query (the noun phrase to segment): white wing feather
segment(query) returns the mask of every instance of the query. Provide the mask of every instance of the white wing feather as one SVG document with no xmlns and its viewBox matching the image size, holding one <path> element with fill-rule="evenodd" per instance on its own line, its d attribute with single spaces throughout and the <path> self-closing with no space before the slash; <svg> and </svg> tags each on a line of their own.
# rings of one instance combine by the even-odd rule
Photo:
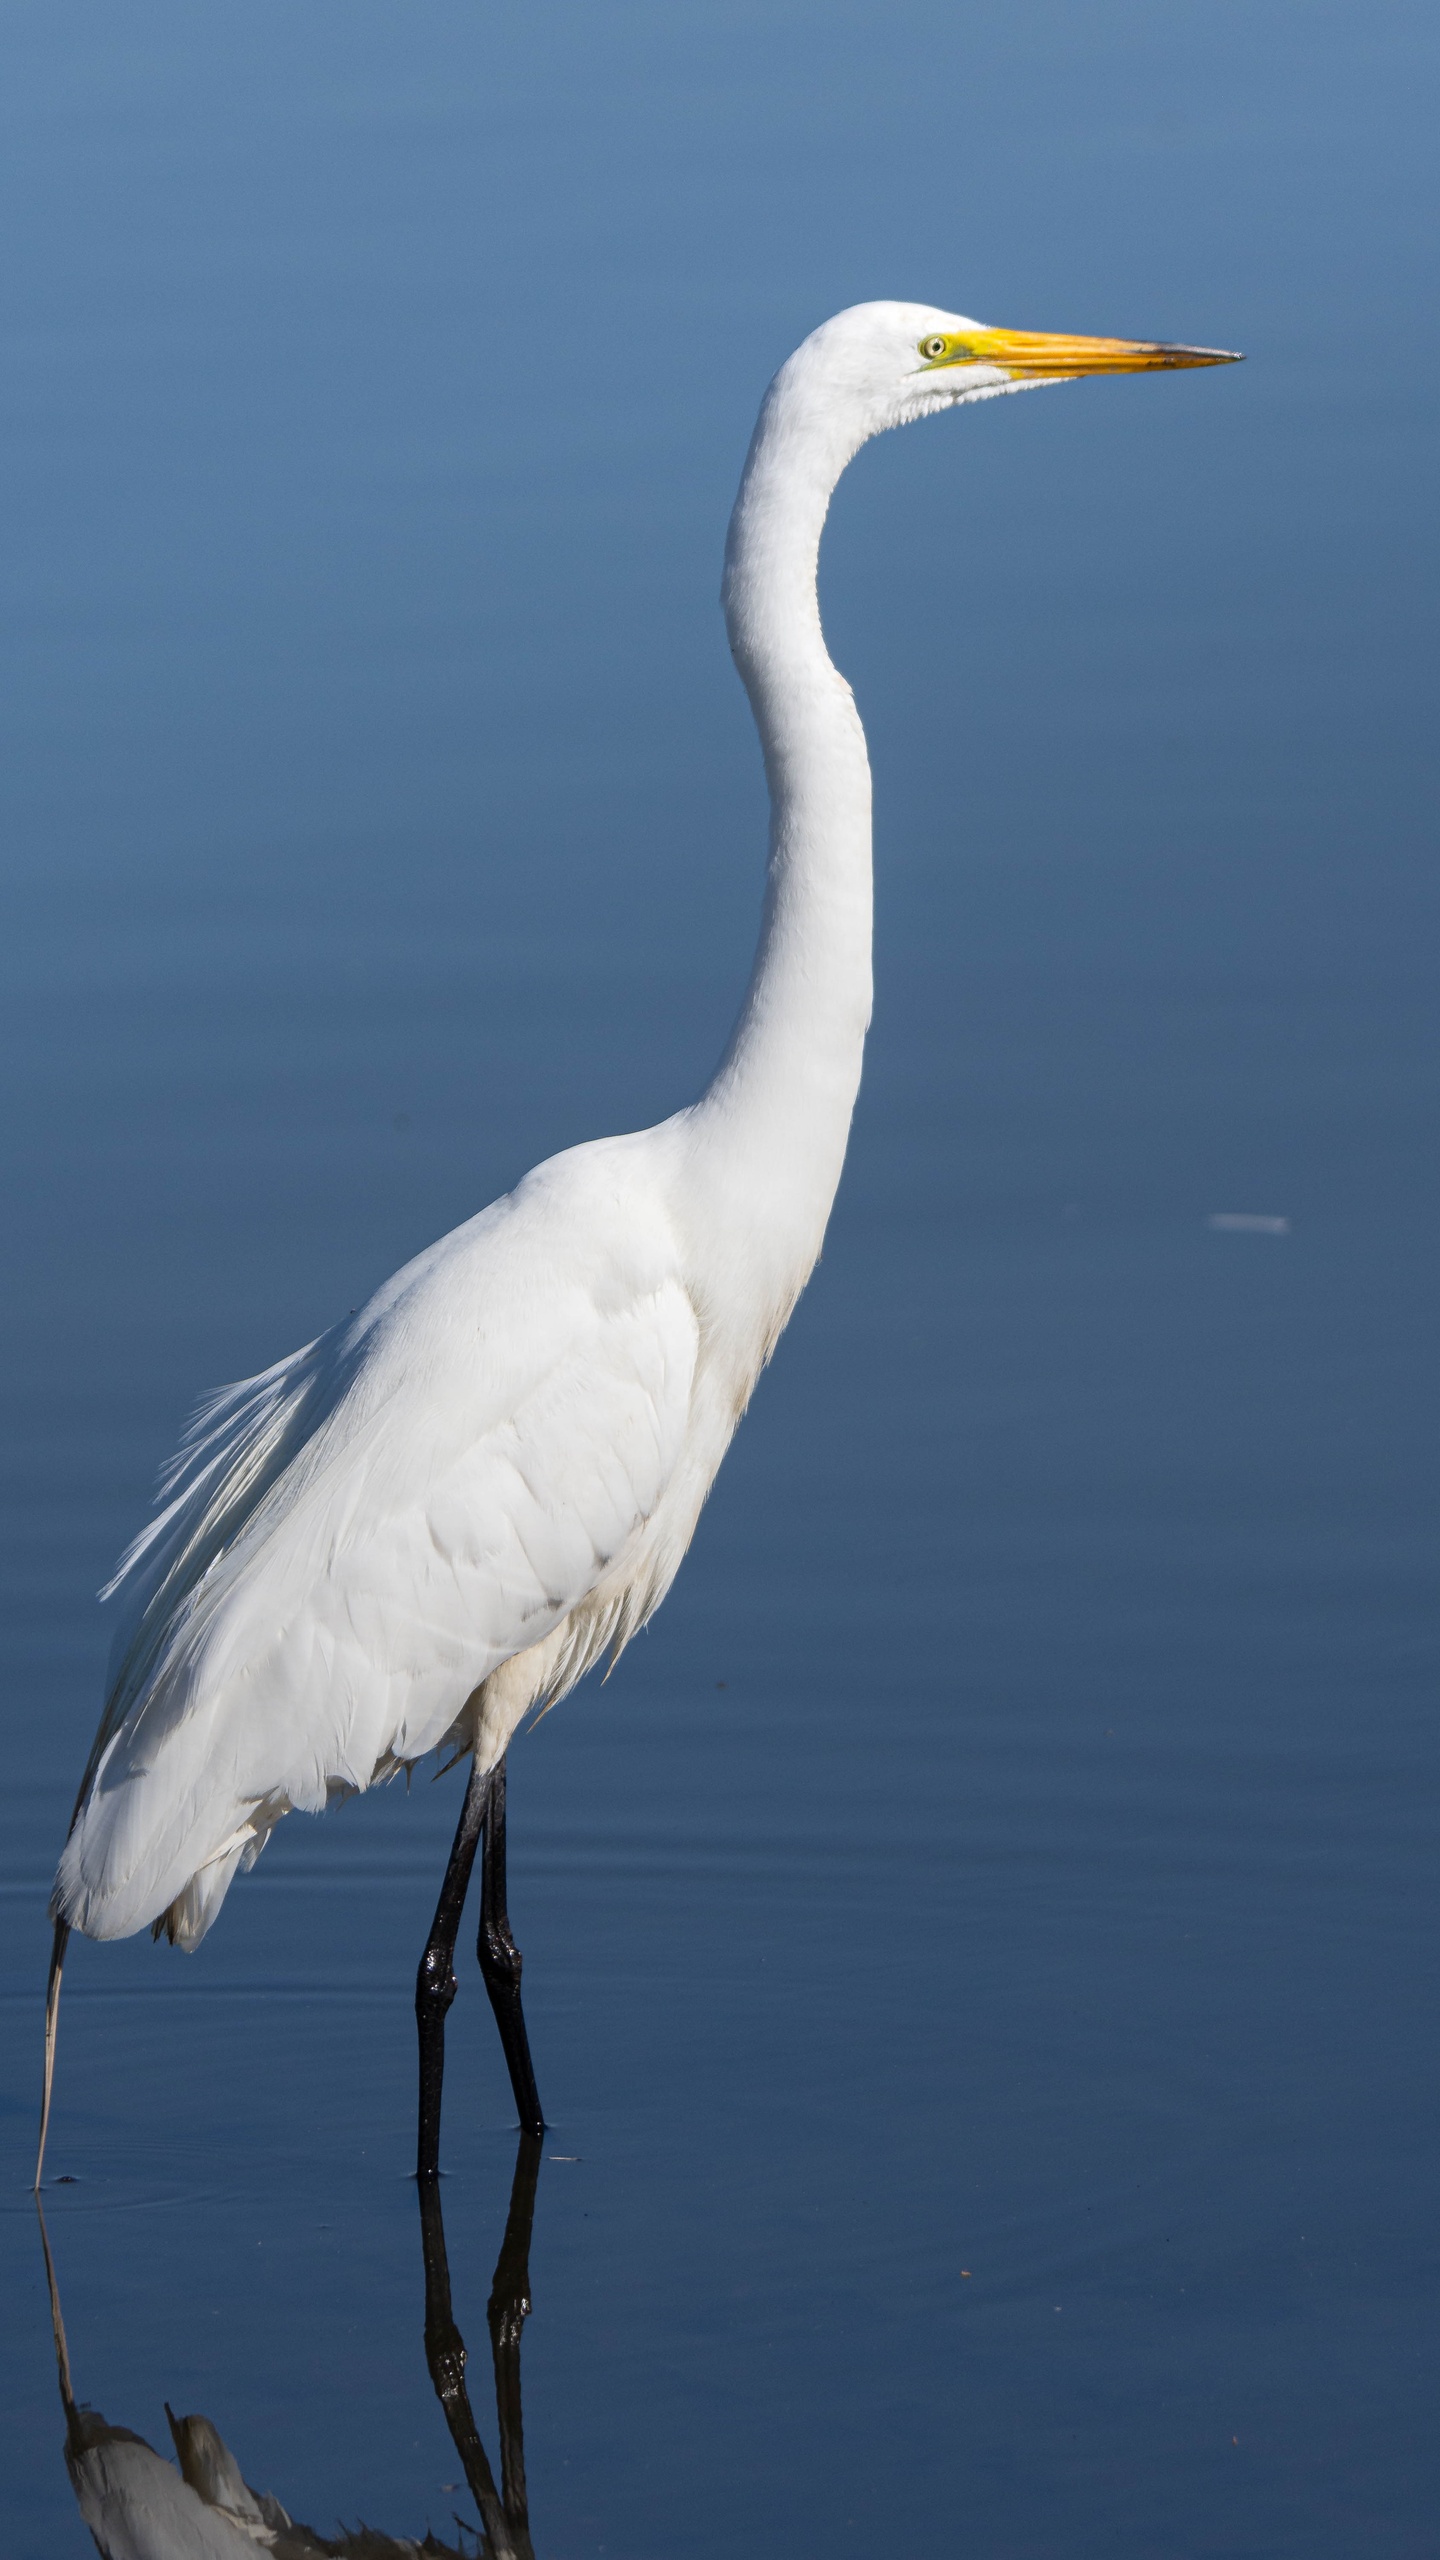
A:
<svg viewBox="0 0 1440 2560">
<path fill-rule="evenodd" d="M 255 1379 L 223 1391 L 196 1415 L 162 1488 L 165 1503 L 115 1577 L 126 1603 L 112 1654 L 110 1695 L 57 1881 L 55 1911 L 94 1937 L 120 1937 L 154 1921 L 184 1895 L 179 1932 L 188 1944 L 204 1933 L 235 1871 L 289 1808 L 312 1809 L 438 1744 L 492 1670 L 545 1637 L 636 1549 L 683 1452 L 699 1338 L 669 1225 L 631 1139 L 572 1150 L 396 1275 L 358 1316 Z"/>
</svg>

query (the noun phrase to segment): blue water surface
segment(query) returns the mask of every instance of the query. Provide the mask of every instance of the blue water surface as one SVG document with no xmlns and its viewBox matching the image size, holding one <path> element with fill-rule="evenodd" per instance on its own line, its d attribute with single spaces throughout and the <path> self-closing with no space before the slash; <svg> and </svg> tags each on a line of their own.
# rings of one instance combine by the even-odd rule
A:
<svg viewBox="0 0 1440 2560">
<path fill-rule="evenodd" d="M 5 2560 L 66 2560 L 90 2547 L 65 2466 L 51 2306 L 30 2196 L 50 1874 L 97 1711 L 106 1631 L 94 1593 L 196 1394 L 304 1341 L 546 1152 L 645 1123 L 703 1081 L 753 948 L 763 792 L 716 605 L 721 539 L 760 394 L 789 347 L 828 311 L 877 293 L 986 318 L 1244 349 L 1228 371 L 1085 385 L 944 420 L 860 457 L 837 499 L 821 572 L 832 653 L 855 685 L 877 773 L 877 1013 L 850 1161 L 822 1266 L 738 1437 L 680 1582 L 607 1687 L 592 1682 L 518 1747 L 510 1764 L 512 1907 L 542 2091 L 554 2120 L 540 2167 L 523 2337 L 524 2447 L 537 2560 L 1418 2560 L 1435 2549 L 1435 20 L 1416 0 L 13 0 L 0 17 L 1 1045 L 4 1222 L 1 2402 Z M 461 1778 L 284 1825 L 192 1961 L 146 1941 L 73 1948 L 45 2207 L 75 2397 L 169 2453 L 165 2405 L 205 2413 L 247 2478 L 332 2545 L 362 2520 L 389 2542 L 475 2548 L 465 2478 L 425 2364 L 410 1992 Z M 474 2416 L 499 2469 L 486 2308 L 516 2165 L 508 2089 L 476 1972 L 451 2013 L 444 2223 Z"/>
</svg>

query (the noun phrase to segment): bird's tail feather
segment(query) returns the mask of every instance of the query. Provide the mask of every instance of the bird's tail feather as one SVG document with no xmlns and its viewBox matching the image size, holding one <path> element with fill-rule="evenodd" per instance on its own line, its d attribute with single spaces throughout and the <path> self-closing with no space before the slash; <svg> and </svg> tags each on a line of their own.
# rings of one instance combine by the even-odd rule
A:
<svg viewBox="0 0 1440 2560">
<path fill-rule="evenodd" d="M 70 1931 L 69 1923 L 57 1917 L 48 1978 L 46 2003 L 42 2105 L 34 2188 L 38 2196 L 40 2188 L 51 2107 L 59 2004 L 65 1957 Z"/>
</svg>

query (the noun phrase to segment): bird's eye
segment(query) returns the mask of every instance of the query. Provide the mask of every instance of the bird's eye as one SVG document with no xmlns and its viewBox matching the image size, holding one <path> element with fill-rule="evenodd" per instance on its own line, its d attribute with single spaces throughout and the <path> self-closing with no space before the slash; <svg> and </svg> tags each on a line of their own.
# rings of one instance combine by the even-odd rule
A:
<svg viewBox="0 0 1440 2560">
<path fill-rule="evenodd" d="M 943 357 L 947 350 L 947 340 L 944 336 L 936 334 L 925 338 L 919 344 L 919 353 L 928 361 L 935 361 Z"/>
</svg>

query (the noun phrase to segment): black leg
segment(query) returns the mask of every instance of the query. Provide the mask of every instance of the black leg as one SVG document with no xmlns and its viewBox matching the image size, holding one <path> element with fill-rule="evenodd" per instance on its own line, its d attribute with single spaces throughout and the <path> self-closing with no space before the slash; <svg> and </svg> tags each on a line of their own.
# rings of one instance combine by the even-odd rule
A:
<svg viewBox="0 0 1440 2560">
<path fill-rule="evenodd" d="M 500 2034 L 522 2131 L 538 2136 L 546 2130 L 528 2045 L 520 1992 L 522 1960 L 509 1929 L 506 1888 L 506 1777 L 503 1757 L 491 1775 L 484 1818 L 485 1836 L 482 1872 L 478 1959 Z"/>
<path fill-rule="evenodd" d="M 423 2183 L 439 2176 L 439 2141 L 444 2060 L 445 2017 L 457 1991 L 452 1955 L 484 1820 L 490 1780 L 473 1765 L 429 1938 L 417 1974 L 416 2007 L 419 2044 L 419 2120 L 416 2175 Z"/>
</svg>

